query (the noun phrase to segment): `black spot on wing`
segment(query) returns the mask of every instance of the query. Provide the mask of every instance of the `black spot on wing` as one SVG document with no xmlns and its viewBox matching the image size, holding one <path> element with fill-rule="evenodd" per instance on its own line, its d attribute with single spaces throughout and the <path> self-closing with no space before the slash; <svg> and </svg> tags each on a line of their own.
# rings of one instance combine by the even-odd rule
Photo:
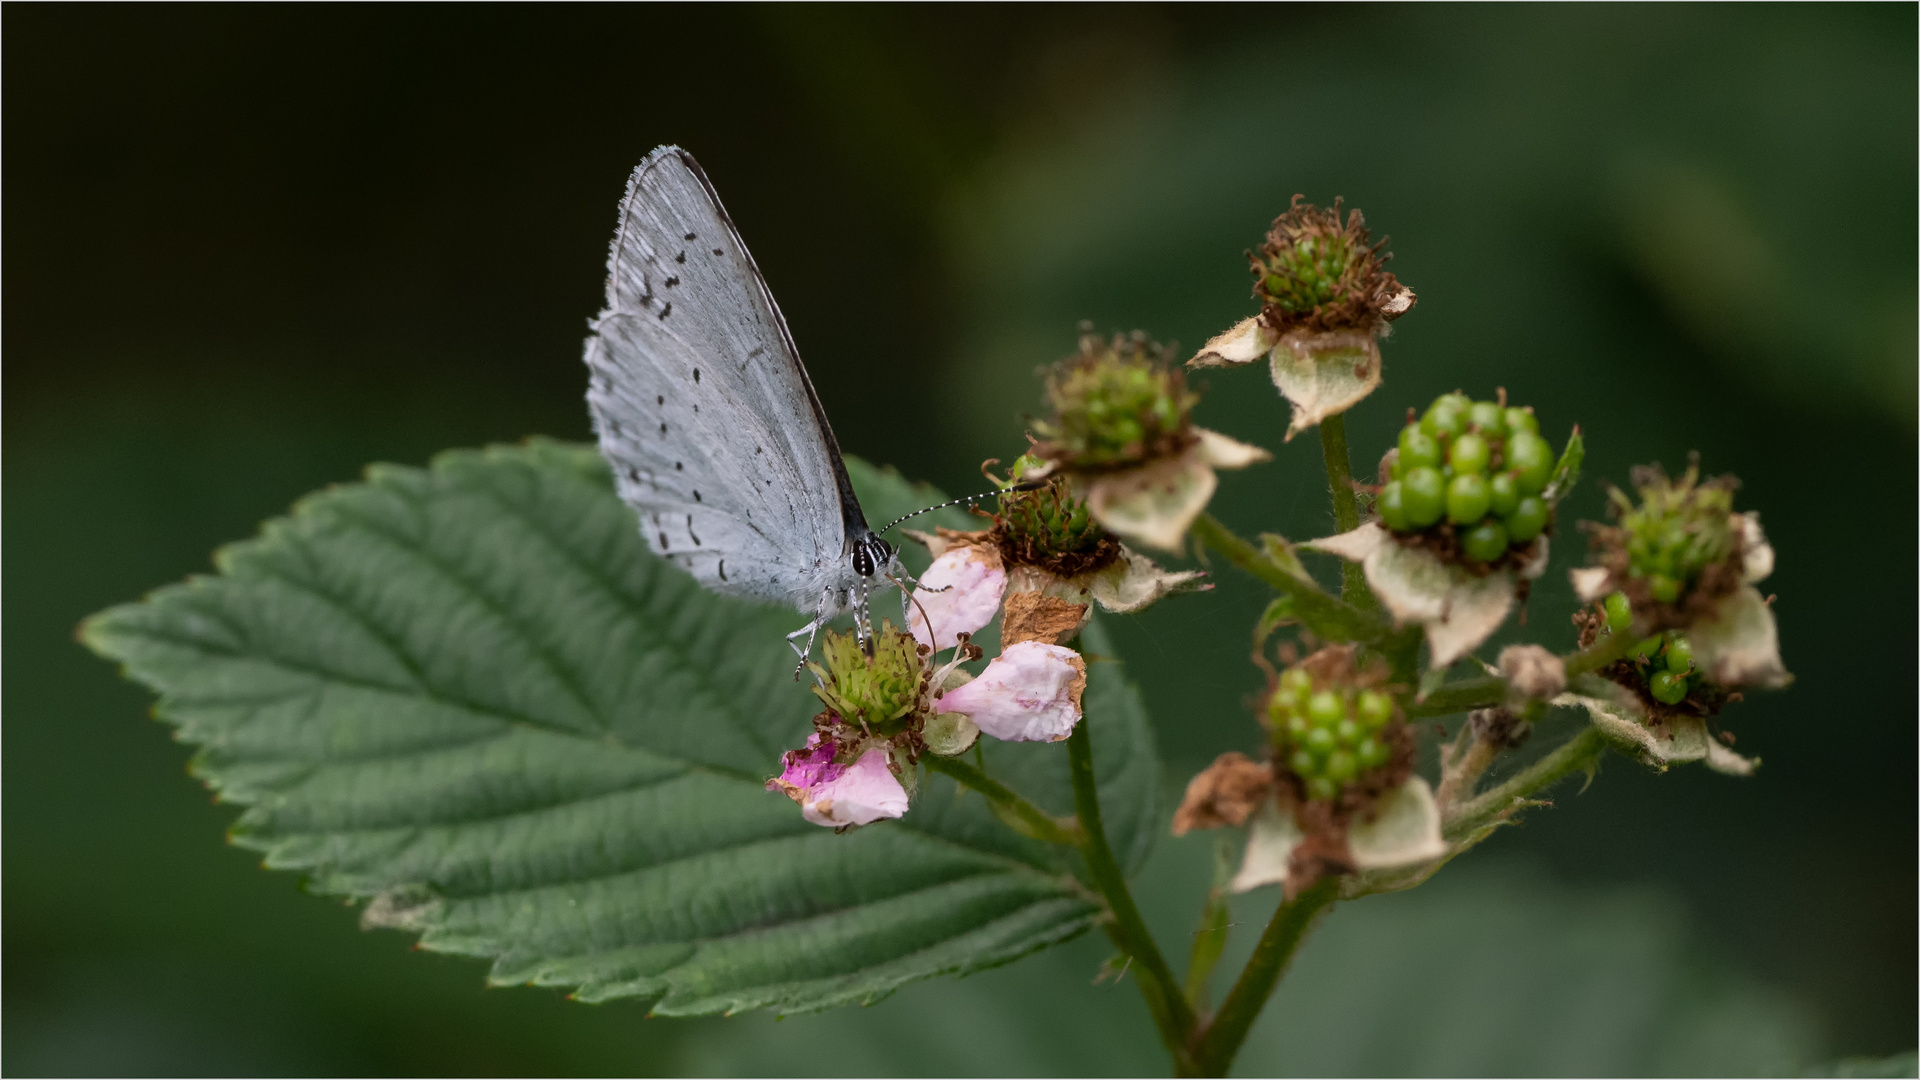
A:
<svg viewBox="0 0 1920 1080">
<path fill-rule="evenodd" d="M 659 431 L 662 436 L 666 436 L 668 429 L 668 425 L 664 421 L 659 426 Z"/>
<path fill-rule="evenodd" d="M 657 395 L 657 405 L 664 405 L 664 395 Z"/>
<path fill-rule="evenodd" d="M 675 471 L 683 471 L 683 463 L 676 461 L 675 464 Z"/>
<path fill-rule="evenodd" d="M 700 370 L 697 368 L 693 368 L 692 375 L 693 380 L 696 384 L 700 382 Z"/>
<path fill-rule="evenodd" d="M 692 515 L 688 514 L 686 518 L 687 529 L 693 542 L 696 547 L 702 546 L 700 539 L 694 531 Z"/>
<path fill-rule="evenodd" d="M 679 278 L 670 275 L 665 281 L 665 286 L 670 288 L 675 287 L 679 284 Z"/>
<path fill-rule="evenodd" d="M 728 579 L 724 569 L 724 559 L 719 561 L 718 568 L 718 576 L 723 581 L 727 581 Z"/>
<path fill-rule="evenodd" d="M 711 249 L 714 256 L 721 256 L 724 254 L 722 249 L 718 248 Z"/>
<path fill-rule="evenodd" d="M 690 232 L 684 235 L 683 239 L 689 241 L 695 240 L 697 237 L 697 233 Z"/>
<path fill-rule="evenodd" d="M 660 313 L 659 317 L 663 320 L 669 316 L 672 308 L 672 304 L 669 300 L 663 307 Z"/>
<path fill-rule="evenodd" d="M 674 261 L 679 264 L 684 264 L 686 256 L 686 254 L 684 250 L 676 254 Z"/>
<path fill-rule="evenodd" d="M 669 551 L 669 542 L 666 533 L 663 531 L 658 535 L 660 550 L 664 552 Z"/>
<path fill-rule="evenodd" d="M 697 489 L 693 489 L 693 495 L 697 503 L 703 502 L 701 494 Z"/>
</svg>

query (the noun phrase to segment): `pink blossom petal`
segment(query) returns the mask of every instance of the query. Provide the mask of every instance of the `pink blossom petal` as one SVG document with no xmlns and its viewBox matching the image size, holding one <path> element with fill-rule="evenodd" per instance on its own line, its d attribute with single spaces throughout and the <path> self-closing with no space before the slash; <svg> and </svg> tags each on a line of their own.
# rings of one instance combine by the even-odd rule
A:
<svg viewBox="0 0 1920 1080">
<path fill-rule="evenodd" d="M 809 797 L 801 802 L 804 817 L 812 823 L 832 827 L 863 825 L 885 818 L 899 818 L 908 810 L 909 800 L 904 788 L 888 766 L 888 753 L 877 747 L 868 750 L 851 766 L 844 767 L 837 777 L 811 789 Z"/>
<path fill-rule="evenodd" d="M 908 614 L 909 629 L 916 640 L 938 652 L 955 647 L 960 633 L 974 634 L 991 622 L 998 610 L 1008 580 L 994 553 L 975 545 L 955 545 L 935 559 L 914 591 Z"/>
<path fill-rule="evenodd" d="M 985 733 L 1006 741 L 1059 741 L 1068 737 L 1081 715 L 1081 698 L 1085 685 L 1085 662 L 1073 649 L 1035 641 L 1025 641 L 1009 647 L 977 678 L 946 693 L 936 704 L 937 711 L 964 713 Z"/>
</svg>

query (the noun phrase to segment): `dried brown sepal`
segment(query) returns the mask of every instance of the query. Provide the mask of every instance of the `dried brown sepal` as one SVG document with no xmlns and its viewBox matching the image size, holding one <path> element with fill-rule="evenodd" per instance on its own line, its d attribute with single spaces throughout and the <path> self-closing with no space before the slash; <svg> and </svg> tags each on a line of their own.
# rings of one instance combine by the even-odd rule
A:
<svg viewBox="0 0 1920 1080">
<path fill-rule="evenodd" d="M 1254 761 L 1241 752 L 1231 751 L 1223 754 L 1190 781 L 1181 805 L 1173 818 L 1172 835 L 1179 836 L 1193 830 L 1243 825 L 1265 801 L 1274 795 L 1274 773 L 1271 765 Z"/>
<path fill-rule="evenodd" d="M 1307 203 L 1296 193 L 1287 211 L 1275 220 L 1259 252 L 1249 257 L 1256 280 L 1254 296 L 1262 302 L 1262 320 L 1277 332 L 1358 330 L 1377 336 L 1385 331 L 1387 324 L 1410 309 L 1418 298 L 1383 267 L 1390 255 L 1381 251 L 1387 241 L 1373 242 L 1360 210 L 1343 213 L 1340 198 L 1330 210 Z"/>
<path fill-rule="evenodd" d="M 1026 641 L 1037 641 L 1051 645 L 1063 644 L 1077 634 L 1087 620 L 1089 605 L 1073 603 L 1040 591 L 1011 591 L 1005 596 L 1002 619 L 1002 649 Z"/>
</svg>

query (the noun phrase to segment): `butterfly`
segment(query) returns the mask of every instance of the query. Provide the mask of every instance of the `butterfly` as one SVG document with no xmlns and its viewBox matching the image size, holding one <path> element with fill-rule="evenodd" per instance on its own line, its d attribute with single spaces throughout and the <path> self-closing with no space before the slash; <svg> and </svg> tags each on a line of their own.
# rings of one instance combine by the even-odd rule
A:
<svg viewBox="0 0 1920 1080">
<path fill-rule="evenodd" d="M 837 442 L 778 305 L 705 173 L 688 151 L 664 145 L 649 153 L 630 177 L 609 257 L 605 309 L 591 322 L 584 357 L 590 371 L 588 401 L 601 453 L 612 468 L 619 496 L 639 515 L 642 533 L 653 550 L 715 592 L 790 605 L 813 618 L 787 638 L 804 662 L 816 632 L 830 620 L 852 610 L 861 642 L 871 652 L 868 596 L 902 572 L 894 548 L 868 525 Z"/>
</svg>

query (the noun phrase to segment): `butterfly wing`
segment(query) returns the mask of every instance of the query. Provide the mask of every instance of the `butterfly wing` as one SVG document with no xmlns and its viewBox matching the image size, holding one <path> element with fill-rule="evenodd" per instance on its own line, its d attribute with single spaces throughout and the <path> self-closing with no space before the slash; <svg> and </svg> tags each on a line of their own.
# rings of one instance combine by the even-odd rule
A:
<svg viewBox="0 0 1920 1080">
<path fill-rule="evenodd" d="M 591 373 L 588 399 L 601 450 L 614 470 L 619 494 L 640 515 L 642 532 L 655 550 L 716 591 L 783 602 L 813 614 L 827 589 L 844 591 L 851 577 L 847 538 L 864 534 L 865 525 L 831 432 L 778 307 L 712 188 L 692 156 L 673 146 L 651 152 L 630 178 L 609 260 L 606 309 L 593 323 L 584 354 Z"/>
</svg>

